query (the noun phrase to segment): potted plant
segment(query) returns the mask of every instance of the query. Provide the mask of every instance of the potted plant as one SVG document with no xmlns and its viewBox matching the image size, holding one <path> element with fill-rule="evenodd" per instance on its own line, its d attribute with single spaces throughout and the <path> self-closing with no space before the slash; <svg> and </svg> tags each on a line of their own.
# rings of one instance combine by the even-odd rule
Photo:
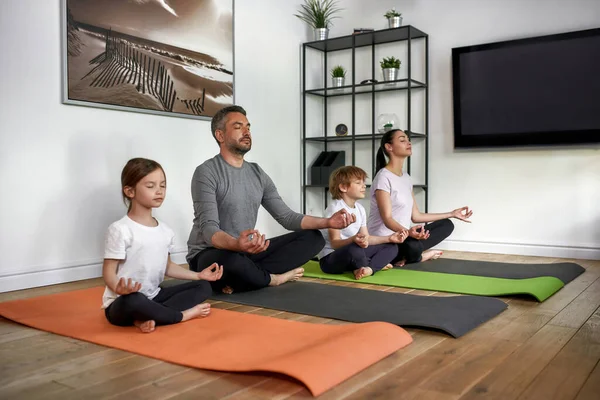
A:
<svg viewBox="0 0 600 400">
<path fill-rule="evenodd" d="M 301 8 L 295 16 L 304 21 L 314 29 L 314 40 L 323 40 L 327 39 L 330 26 L 333 26 L 332 20 L 340 17 L 334 16 L 337 13 L 342 10 L 337 5 L 337 0 L 305 0 L 305 3 L 301 5 Z"/>
<path fill-rule="evenodd" d="M 384 15 L 388 20 L 389 29 L 390 28 L 397 28 L 401 26 L 402 22 L 402 20 L 401 13 L 396 12 L 394 7 L 390 10 L 388 11 Z"/>
<path fill-rule="evenodd" d="M 386 58 L 384 57 L 380 63 L 382 69 L 384 81 L 393 81 L 397 79 L 401 61 L 395 57 L 391 56 Z"/>
<path fill-rule="evenodd" d="M 344 86 L 345 77 L 346 75 L 346 71 L 343 66 L 339 65 L 334 67 L 331 71 L 332 81 L 333 87 L 339 87 Z"/>
</svg>

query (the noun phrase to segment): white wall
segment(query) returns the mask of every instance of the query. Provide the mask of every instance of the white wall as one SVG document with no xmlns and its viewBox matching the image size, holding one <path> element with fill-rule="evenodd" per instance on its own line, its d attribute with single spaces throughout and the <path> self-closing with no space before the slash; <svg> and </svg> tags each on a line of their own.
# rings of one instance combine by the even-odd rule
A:
<svg viewBox="0 0 600 400">
<path fill-rule="evenodd" d="M 409 0 L 397 1 L 381 0 L 366 8 L 364 2 L 356 0 L 353 10 L 344 14 L 344 24 L 349 27 L 369 27 L 380 29 L 386 25 L 382 14 L 392 7 L 403 14 L 405 25 L 410 24 L 430 35 L 430 212 L 443 212 L 465 205 L 474 209 L 473 224 L 456 223 L 456 228 L 450 239 L 438 247 L 444 249 L 600 259 L 600 145 L 572 147 L 558 146 L 542 149 L 519 149 L 491 151 L 453 151 L 451 49 L 455 47 L 600 27 L 600 0 Z"/>
<path fill-rule="evenodd" d="M 99 276 L 104 234 L 107 225 L 125 213 L 120 201 L 119 178 L 121 168 L 130 157 L 141 156 L 157 159 L 165 167 L 170 184 L 166 203 L 155 213 L 176 230 L 179 261 L 183 255 L 193 215 L 189 187 L 194 167 L 217 152 L 208 122 L 65 105 L 61 105 L 60 13 L 59 0 L 5 0 L 0 3 L 0 50 L 4 56 L 0 85 L 3 91 L 0 113 L 0 180 L 3 190 L 0 206 L 0 292 L 95 276 Z M 361 0 L 343 0 L 344 13 L 331 32 L 331 36 L 347 35 L 353 27 L 384 28 L 383 11 L 394 6 L 404 14 L 404 24 L 412 24 L 430 34 L 431 78 L 430 211 L 443 211 L 468 203 L 475 211 L 472 225 L 459 225 L 448 244 L 448 248 L 600 258 L 600 154 L 597 147 L 487 152 L 453 152 L 452 141 L 450 57 L 451 47 L 596 27 L 600 18 L 600 2 L 592 0 L 553 1 L 515 0 L 405 0 L 398 2 L 379 0 L 374 7 Z M 301 1 L 239 0 L 235 2 L 235 65 L 236 103 L 245 106 L 253 125 L 254 147 L 248 158 L 259 162 L 275 181 L 283 198 L 293 209 L 300 210 L 300 43 L 308 39 L 306 26 L 292 16 Z M 262 212 L 257 227 L 272 236 L 284 231 Z"/>
<path fill-rule="evenodd" d="M 3 65 L 0 81 L 3 96 L 0 111 L 0 179 L 2 190 L 0 205 L 0 292 L 85 278 L 100 275 L 104 232 L 109 224 L 125 213 L 120 197 L 120 171 L 129 158 L 139 156 L 157 159 L 165 168 L 169 184 L 166 202 L 155 214 L 173 227 L 177 236 L 177 260 L 183 262 L 193 214 L 189 182 L 196 166 L 219 151 L 211 135 L 210 122 L 61 104 L 60 0 L 5 0 L 0 3 L 0 48 Z M 247 159 L 258 161 L 276 183 L 284 200 L 294 209 L 299 210 L 300 160 L 299 43 L 306 40 L 306 33 L 301 22 L 292 16 L 296 7 L 294 2 L 237 0 L 235 4 L 235 79 L 236 103 L 244 106 L 253 125 L 254 147 Z M 272 235 L 283 232 L 268 215 L 260 214 L 258 228 Z"/>
</svg>

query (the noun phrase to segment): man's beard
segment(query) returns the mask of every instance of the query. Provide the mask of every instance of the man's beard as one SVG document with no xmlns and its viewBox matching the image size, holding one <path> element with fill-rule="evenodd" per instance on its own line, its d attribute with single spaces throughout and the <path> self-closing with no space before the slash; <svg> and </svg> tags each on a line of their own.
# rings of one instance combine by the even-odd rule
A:
<svg viewBox="0 0 600 400">
<path fill-rule="evenodd" d="M 239 155 L 243 155 L 247 153 L 247 152 L 251 150 L 251 141 L 247 146 L 243 146 L 239 143 L 231 144 L 228 146 L 230 150 L 234 153 Z"/>
</svg>

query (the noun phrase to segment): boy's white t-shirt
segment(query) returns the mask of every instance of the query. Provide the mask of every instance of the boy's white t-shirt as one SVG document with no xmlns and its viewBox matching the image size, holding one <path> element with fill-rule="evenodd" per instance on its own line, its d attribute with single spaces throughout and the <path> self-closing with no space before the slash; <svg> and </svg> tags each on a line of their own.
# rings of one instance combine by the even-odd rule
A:
<svg viewBox="0 0 600 400">
<path fill-rule="evenodd" d="M 120 259 L 117 269 L 117 278 L 131 279 L 142 284 L 139 292 L 151 299 L 155 297 L 160 291 L 159 285 L 164 279 L 169 253 L 173 251 L 174 245 L 174 231 L 165 224 L 157 220 L 158 225 L 154 227 L 149 227 L 136 222 L 126 216 L 110 225 L 106 233 L 104 259 Z M 104 293 L 102 308 L 106 308 L 119 296 L 106 286 Z"/>
<path fill-rule="evenodd" d="M 413 203 L 413 199 L 412 194 L 413 186 L 411 178 L 405 171 L 401 177 L 383 167 L 376 175 L 371 186 L 370 212 L 367 226 L 370 234 L 376 236 L 389 236 L 395 232 L 386 227 L 381 217 L 375 194 L 377 190 L 382 190 L 390 194 L 392 206 L 392 216 L 394 220 L 407 229 L 411 227 Z"/>
<path fill-rule="evenodd" d="M 325 212 L 327 218 L 331 217 L 334 213 L 344 208 L 351 214 L 356 214 L 356 221 L 340 231 L 340 239 L 347 239 L 357 234 L 362 226 L 366 226 L 367 219 L 366 218 L 366 212 L 363 206 L 357 202 L 355 203 L 355 207 L 353 208 L 347 205 L 342 199 L 334 200 L 327 208 Z M 326 242 L 325 246 L 319 254 L 318 257 L 320 259 L 332 253 L 334 250 L 331 246 L 331 242 L 329 236 L 328 229 L 322 229 L 321 232 Z"/>
</svg>

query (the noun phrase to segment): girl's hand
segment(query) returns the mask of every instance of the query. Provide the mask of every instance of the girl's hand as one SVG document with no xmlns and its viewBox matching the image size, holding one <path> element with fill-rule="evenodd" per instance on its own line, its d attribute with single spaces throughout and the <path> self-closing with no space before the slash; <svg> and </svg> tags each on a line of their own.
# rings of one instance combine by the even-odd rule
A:
<svg viewBox="0 0 600 400">
<path fill-rule="evenodd" d="M 141 283 L 132 281 L 130 277 L 127 281 L 123 278 L 120 278 L 115 288 L 115 293 L 119 295 L 125 295 L 137 292 L 141 289 Z"/>
<path fill-rule="evenodd" d="M 369 236 L 367 235 L 362 234 L 358 233 L 353 238 L 354 243 L 355 243 L 362 248 L 367 248 L 369 244 Z"/>
<path fill-rule="evenodd" d="M 213 263 L 212 265 L 206 268 L 197 274 L 198 280 L 215 281 L 221 279 L 223 272 L 223 266 L 219 266 L 217 263 Z"/>
<path fill-rule="evenodd" d="M 461 208 L 453 210 L 451 213 L 453 218 L 455 218 L 468 223 L 472 223 L 467 219 L 470 218 L 474 211 L 470 210 L 469 210 L 468 206 L 466 206 Z"/>
<path fill-rule="evenodd" d="M 403 243 L 406 239 L 408 237 L 409 233 L 407 230 L 404 230 L 396 232 L 389 236 L 389 242 L 394 243 L 398 244 Z"/>
</svg>

